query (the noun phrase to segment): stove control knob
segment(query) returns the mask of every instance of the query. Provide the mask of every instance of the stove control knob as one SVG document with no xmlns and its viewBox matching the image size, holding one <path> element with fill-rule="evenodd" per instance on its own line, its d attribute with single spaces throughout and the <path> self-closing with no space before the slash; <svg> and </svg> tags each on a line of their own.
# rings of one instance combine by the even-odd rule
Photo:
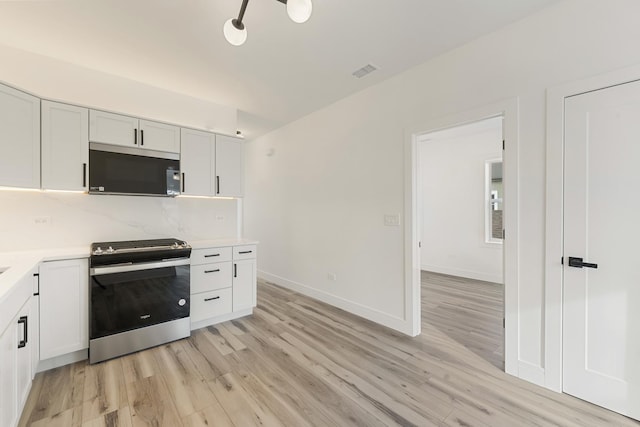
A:
<svg viewBox="0 0 640 427">
<path fill-rule="evenodd" d="M 115 252 L 115 251 L 110 245 L 109 248 L 105 251 L 110 254 L 111 254 Z"/>
<path fill-rule="evenodd" d="M 178 305 L 180 306 L 184 306 L 186 304 L 186 300 L 185 299 L 181 299 L 178 301 Z"/>
<path fill-rule="evenodd" d="M 176 242 L 174 242 L 172 246 L 173 249 L 178 249 L 179 247 L 178 243 Z"/>
<path fill-rule="evenodd" d="M 93 253 L 95 255 L 101 255 L 103 253 L 103 249 L 102 251 L 101 247 L 99 247 L 95 249 Z"/>
</svg>

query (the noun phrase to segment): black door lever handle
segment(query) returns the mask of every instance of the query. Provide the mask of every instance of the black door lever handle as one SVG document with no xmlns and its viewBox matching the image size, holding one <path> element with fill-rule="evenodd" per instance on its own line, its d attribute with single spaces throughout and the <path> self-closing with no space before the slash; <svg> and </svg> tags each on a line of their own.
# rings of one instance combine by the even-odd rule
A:
<svg viewBox="0 0 640 427">
<path fill-rule="evenodd" d="M 569 261 L 568 265 L 571 267 L 581 268 L 585 267 L 586 268 L 592 268 L 597 269 L 598 265 L 594 263 L 591 263 L 583 262 L 583 258 L 571 257 L 569 257 Z"/>
</svg>

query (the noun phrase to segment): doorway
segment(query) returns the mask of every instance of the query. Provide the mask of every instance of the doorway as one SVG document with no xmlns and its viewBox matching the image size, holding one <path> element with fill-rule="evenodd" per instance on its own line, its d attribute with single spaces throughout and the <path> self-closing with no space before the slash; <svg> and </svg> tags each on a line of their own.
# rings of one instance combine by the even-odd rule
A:
<svg viewBox="0 0 640 427">
<path fill-rule="evenodd" d="M 407 333 L 415 336 L 421 334 L 421 252 L 419 187 L 418 172 L 418 139 L 423 135 L 481 121 L 488 118 L 503 117 L 503 133 L 505 141 L 503 152 L 504 205 L 503 214 L 503 228 L 506 232 L 503 245 L 504 319 L 504 354 L 505 372 L 537 383 L 544 382 L 544 373 L 536 369 L 531 369 L 528 363 L 519 360 L 518 320 L 519 314 L 519 267 L 518 184 L 518 98 L 511 98 L 480 107 L 431 120 L 407 129 L 405 141 L 405 225 L 404 229 L 405 255 L 405 322 Z"/>
<path fill-rule="evenodd" d="M 419 235 L 422 243 L 420 252 L 422 321 L 438 329 L 477 355 L 504 371 L 504 347 L 503 226 L 504 188 L 502 168 L 503 116 L 498 116 L 420 135 L 418 139 Z"/>
</svg>

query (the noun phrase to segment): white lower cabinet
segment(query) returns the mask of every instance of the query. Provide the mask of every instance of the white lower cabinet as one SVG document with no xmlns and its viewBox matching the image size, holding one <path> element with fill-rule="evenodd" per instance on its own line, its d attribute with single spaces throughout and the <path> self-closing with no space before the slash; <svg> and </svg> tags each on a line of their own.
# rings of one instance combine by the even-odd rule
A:
<svg viewBox="0 0 640 427">
<path fill-rule="evenodd" d="M 191 322 L 199 322 L 208 319 L 226 315 L 232 312 L 232 293 L 231 288 L 226 288 L 208 292 L 204 292 L 192 295 L 191 300 Z"/>
<path fill-rule="evenodd" d="M 13 427 L 17 425 L 23 408 L 30 392 L 33 375 L 32 365 L 34 344 L 38 339 L 37 328 L 33 329 L 33 314 L 37 307 L 32 304 L 34 297 L 31 297 L 31 275 L 23 279 L 18 285 L 21 296 L 19 300 L 22 305 L 4 331 L 0 333 L 0 427 Z M 15 308 L 2 306 L 2 310 L 12 310 Z"/>
<path fill-rule="evenodd" d="M 215 247 L 193 250 L 191 256 L 191 322 L 194 329 L 248 314 L 256 304 L 256 245 L 237 245 L 224 247 Z"/>
<path fill-rule="evenodd" d="M 75 259 L 60 261 L 45 262 L 40 265 L 40 361 L 54 357 L 63 355 L 88 348 L 88 259 Z"/>
</svg>

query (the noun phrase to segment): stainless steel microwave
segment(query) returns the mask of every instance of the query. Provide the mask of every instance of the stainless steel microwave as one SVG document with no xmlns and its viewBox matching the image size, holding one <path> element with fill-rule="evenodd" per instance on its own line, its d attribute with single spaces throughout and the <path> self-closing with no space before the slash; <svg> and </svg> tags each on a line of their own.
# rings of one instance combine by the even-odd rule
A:
<svg viewBox="0 0 640 427">
<path fill-rule="evenodd" d="M 179 154 L 96 143 L 90 143 L 89 158 L 89 194 L 100 194 L 139 195 L 173 197 L 180 194 L 180 185 Z"/>
</svg>

